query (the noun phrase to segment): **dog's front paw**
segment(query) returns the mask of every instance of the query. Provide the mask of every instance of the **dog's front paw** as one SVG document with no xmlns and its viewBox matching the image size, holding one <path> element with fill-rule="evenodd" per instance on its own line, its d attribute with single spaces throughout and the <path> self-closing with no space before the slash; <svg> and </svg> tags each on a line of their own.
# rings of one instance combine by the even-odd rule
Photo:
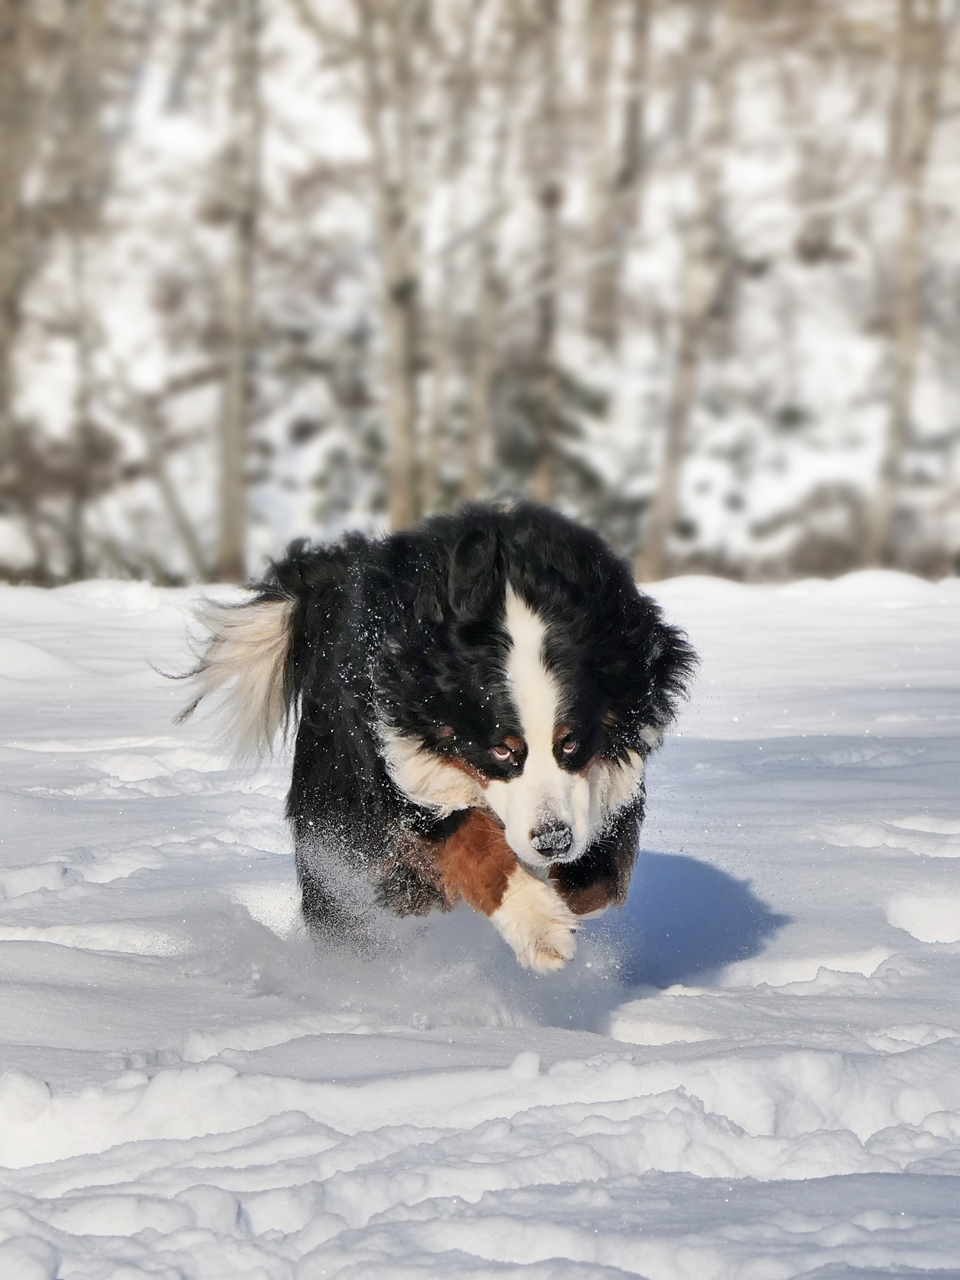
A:
<svg viewBox="0 0 960 1280">
<path fill-rule="evenodd" d="M 511 873 L 500 905 L 490 916 L 491 922 L 514 951 L 521 965 L 542 973 L 561 968 L 575 954 L 577 918 L 552 887 L 542 882 L 518 865 Z"/>
</svg>

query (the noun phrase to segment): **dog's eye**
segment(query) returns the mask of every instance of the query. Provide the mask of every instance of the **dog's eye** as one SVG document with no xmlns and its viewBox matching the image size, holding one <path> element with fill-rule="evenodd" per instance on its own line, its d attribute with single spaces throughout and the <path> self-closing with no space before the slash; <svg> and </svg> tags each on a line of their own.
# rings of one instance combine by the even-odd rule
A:
<svg viewBox="0 0 960 1280">
<path fill-rule="evenodd" d="M 499 744 L 491 748 L 491 753 L 495 759 L 502 762 L 513 761 L 514 757 L 514 753 L 509 747 L 504 744 Z"/>
<path fill-rule="evenodd" d="M 572 737 L 568 737 L 561 742 L 562 751 L 564 755 L 572 755 L 578 750 L 580 745 L 579 741 Z"/>
</svg>

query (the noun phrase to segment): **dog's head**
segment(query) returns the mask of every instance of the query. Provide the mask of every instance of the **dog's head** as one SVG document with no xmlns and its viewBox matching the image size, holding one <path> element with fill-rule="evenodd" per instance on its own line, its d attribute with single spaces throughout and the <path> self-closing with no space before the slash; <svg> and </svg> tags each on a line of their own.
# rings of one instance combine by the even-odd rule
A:
<svg viewBox="0 0 960 1280">
<path fill-rule="evenodd" d="M 554 514 L 533 507 L 505 514 L 486 512 L 448 548 L 439 545 L 422 554 L 408 600 L 399 602 L 385 632 L 383 660 L 376 680 L 384 754 L 396 785 L 413 801 L 447 810 L 483 804 L 503 822 L 507 840 L 519 858 L 534 867 L 579 859 L 618 811 L 642 795 L 644 761 L 674 715 L 695 660 L 682 634 L 664 622 L 655 603 L 638 592 L 627 568 L 596 535 Z"/>
</svg>

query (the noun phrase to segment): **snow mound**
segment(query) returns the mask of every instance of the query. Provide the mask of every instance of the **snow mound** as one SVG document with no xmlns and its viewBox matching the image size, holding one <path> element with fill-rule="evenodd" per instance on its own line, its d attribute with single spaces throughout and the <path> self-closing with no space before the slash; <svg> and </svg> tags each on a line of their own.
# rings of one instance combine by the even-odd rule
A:
<svg viewBox="0 0 960 1280">
<path fill-rule="evenodd" d="M 56 589 L 55 596 L 69 603 L 106 610 L 120 614 L 137 615 L 152 612 L 166 603 L 165 593 L 147 582 L 103 579 L 77 583 Z"/>
<path fill-rule="evenodd" d="M 940 895 L 935 897 L 909 894 L 892 899 L 887 906 L 887 918 L 893 926 L 904 929 L 920 941 L 931 943 L 960 943 L 960 895 Z"/>
<path fill-rule="evenodd" d="M 918 827 L 914 820 L 900 819 L 886 822 L 871 822 L 848 824 L 819 830 L 820 837 L 832 844 L 867 849 L 893 848 L 906 850 L 922 856 L 938 858 L 960 858 L 960 825 L 952 820 L 922 820 Z M 872 765 L 874 760 L 864 762 Z"/>
<path fill-rule="evenodd" d="M 9 637 L 0 637 L 0 676 L 20 680 L 33 680 L 72 677 L 81 673 L 81 669 L 76 665 L 64 660 L 35 644 Z"/>
</svg>

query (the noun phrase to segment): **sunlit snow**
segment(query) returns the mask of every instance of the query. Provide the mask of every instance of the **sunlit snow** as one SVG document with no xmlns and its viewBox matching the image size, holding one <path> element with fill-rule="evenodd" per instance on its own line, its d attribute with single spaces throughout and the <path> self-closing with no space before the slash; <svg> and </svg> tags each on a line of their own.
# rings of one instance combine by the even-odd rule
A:
<svg viewBox="0 0 960 1280">
<path fill-rule="evenodd" d="M 684 625 L 704 659 L 690 704 L 651 769 L 642 854 L 626 911 L 586 926 L 575 962 L 562 974 L 540 978 L 521 971 L 487 922 L 463 910 L 400 928 L 395 950 L 376 962 L 316 951 L 298 924 L 291 846 L 281 817 L 289 763 L 281 757 L 256 772 L 232 768 L 210 719 L 173 727 L 185 690 L 162 675 L 190 665 L 186 592 L 102 581 L 48 592 L 0 586 L 0 694 L 3 700 L 0 865 L 0 1276 L 20 1280 L 210 1280 L 428 1276 L 704 1280 L 960 1274 L 960 580 L 937 584 L 874 571 L 835 581 L 752 588 L 703 578 L 674 579 L 655 589 L 670 618 Z"/>
</svg>

